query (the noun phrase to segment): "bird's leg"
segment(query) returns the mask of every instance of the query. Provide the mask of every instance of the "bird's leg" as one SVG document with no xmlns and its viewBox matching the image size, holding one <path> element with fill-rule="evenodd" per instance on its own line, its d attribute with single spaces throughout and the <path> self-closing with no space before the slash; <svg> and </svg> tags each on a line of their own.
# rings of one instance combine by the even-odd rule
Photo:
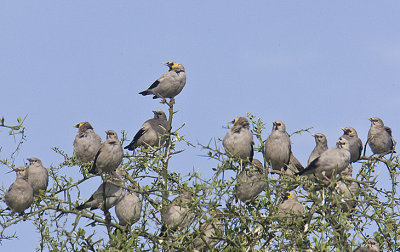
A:
<svg viewBox="0 0 400 252">
<path fill-rule="evenodd" d="M 170 97 L 170 106 L 175 104 L 175 100 L 173 96 L 171 99 Z"/>
<path fill-rule="evenodd" d="M 327 182 L 328 185 L 329 184 L 331 183 L 331 179 L 328 178 L 325 174 L 325 172 L 322 172 L 321 174 L 323 178 L 323 181 L 321 181 L 325 184 L 327 184 L 324 182 Z"/>
</svg>

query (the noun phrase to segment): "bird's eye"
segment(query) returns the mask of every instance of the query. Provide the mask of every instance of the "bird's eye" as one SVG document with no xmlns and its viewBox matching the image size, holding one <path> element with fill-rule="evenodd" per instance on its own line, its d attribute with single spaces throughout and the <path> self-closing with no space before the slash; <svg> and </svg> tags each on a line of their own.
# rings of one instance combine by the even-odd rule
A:
<svg viewBox="0 0 400 252">
<path fill-rule="evenodd" d="M 280 123 L 275 124 L 279 127 L 283 124 Z"/>
</svg>

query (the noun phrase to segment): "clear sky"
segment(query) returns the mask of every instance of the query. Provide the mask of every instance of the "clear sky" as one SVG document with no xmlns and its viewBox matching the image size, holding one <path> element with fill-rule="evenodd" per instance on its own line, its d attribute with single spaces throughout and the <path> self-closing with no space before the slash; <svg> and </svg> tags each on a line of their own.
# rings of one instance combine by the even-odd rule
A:
<svg viewBox="0 0 400 252">
<path fill-rule="evenodd" d="M 100 136 L 105 139 L 105 130 L 127 131 L 131 139 L 144 121 L 152 117 L 152 110 L 167 108 L 154 99 L 137 95 L 168 69 L 159 63 L 167 61 L 176 61 L 186 66 L 187 82 L 181 94 L 177 96 L 175 109 L 180 111 L 175 115 L 174 128 L 186 123 L 181 133 L 194 143 L 206 144 L 213 138 L 225 136 L 227 122 L 248 112 L 262 118 L 267 125 L 264 138 L 270 133 L 273 120 L 283 120 L 289 133 L 312 126 L 312 133 L 320 132 L 326 134 L 330 147 L 342 133 L 340 127 L 351 126 L 356 128 L 361 139 L 365 142 L 370 124 L 367 118 L 378 115 L 392 129 L 395 139 L 399 139 L 400 81 L 400 62 L 399 1 L 200 1 L 101 1 L 97 0 L 75 1 L 49 1 L 3 1 L 0 5 L 0 114 L 9 122 L 26 115 L 27 139 L 17 157 L 15 165 L 23 165 L 27 157 L 39 157 L 46 167 L 58 164 L 62 158 L 50 148 L 56 146 L 71 154 L 76 130 L 73 126 L 81 121 L 89 121 Z M 204 154 L 199 147 L 192 148 L 182 145 L 187 151 L 173 158 L 170 169 L 187 173 L 194 169 L 209 177 L 215 164 L 199 155 Z M 0 250 L 27 251 L 26 246 L 34 248 L 38 244 L 39 236 L 27 222 L 16 227 L 19 240 L 5 242 Z M 292 136 L 294 153 L 304 165 L 314 146 L 314 139 L 309 133 Z M 8 136 L 6 129 L 0 129 L 1 158 L 7 157 L 15 147 L 12 137 Z M 0 184 L 8 188 L 15 178 L 6 166 L 0 166 Z M 64 170 L 68 176 L 79 177 L 79 168 L 73 167 Z M 95 190 L 99 182 L 95 180 L 88 190 Z M 388 177 L 381 174 L 379 179 L 384 181 Z M 261 158 L 261 153 L 256 153 L 255 158 Z"/>
</svg>

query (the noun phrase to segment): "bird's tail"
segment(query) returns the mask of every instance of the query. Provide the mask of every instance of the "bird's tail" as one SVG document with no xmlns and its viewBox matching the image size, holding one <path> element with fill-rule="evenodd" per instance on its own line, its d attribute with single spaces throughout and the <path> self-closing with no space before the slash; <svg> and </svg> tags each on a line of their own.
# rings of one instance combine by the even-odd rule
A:
<svg viewBox="0 0 400 252">
<path fill-rule="evenodd" d="M 74 209 L 78 210 L 83 210 L 85 208 L 85 204 L 81 204 L 83 205 L 80 205 Z"/>
<path fill-rule="evenodd" d="M 147 91 L 149 90 L 146 90 L 139 93 L 140 94 L 144 96 L 151 94 Z"/>
<path fill-rule="evenodd" d="M 126 149 L 130 151 L 134 151 L 134 147 L 130 144 L 124 147 L 124 149 Z"/>
<path fill-rule="evenodd" d="M 167 235 L 167 228 L 164 224 L 161 228 L 161 233 L 158 235 L 161 237 L 166 237 Z"/>
<path fill-rule="evenodd" d="M 93 174 L 97 174 L 97 171 L 96 166 L 94 163 L 92 167 L 89 171 L 89 173 Z"/>
</svg>

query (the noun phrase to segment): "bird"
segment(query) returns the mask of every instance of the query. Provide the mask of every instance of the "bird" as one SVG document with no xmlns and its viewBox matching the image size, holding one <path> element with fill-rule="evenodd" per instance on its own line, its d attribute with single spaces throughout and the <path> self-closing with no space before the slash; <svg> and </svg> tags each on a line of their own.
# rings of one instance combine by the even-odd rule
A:
<svg viewBox="0 0 400 252">
<path fill-rule="evenodd" d="M 294 215 L 302 215 L 305 211 L 303 205 L 299 202 L 297 197 L 295 193 L 291 192 L 283 192 L 281 196 L 281 202 L 278 206 L 278 208 L 277 217 L 281 219 L 290 217 Z"/>
<path fill-rule="evenodd" d="M 38 194 L 39 190 L 46 190 L 48 185 L 49 176 L 48 175 L 48 171 L 44 166 L 43 168 L 42 162 L 40 159 L 36 158 L 30 158 L 26 159 L 31 163 L 27 169 L 28 179 L 28 183 L 31 185 L 33 189 L 34 195 Z"/>
<path fill-rule="evenodd" d="M 370 122 L 371 120 L 371 125 L 370 129 L 368 133 L 368 143 L 371 149 L 374 154 L 386 154 L 389 152 L 394 150 L 394 144 L 392 136 L 392 129 L 384 125 L 383 121 L 379 118 L 375 117 L 369 118 Z"/>
<path fill-rule="evenodd" d="M 327 140 L 325 135 L 321 133 L 312 134 L 312 135 L 315 139 L 315 141 L 316 145 L 309 157 L 308 161 L 308 165 L 315 159 L 320 156 L 323 152 L 327 150 L 328 148 Z"/>
<path fill-rule="evenodd" d="M 380 251 L 379 246 L 379 245 L 375 240 L 371 239 L 370 238 L 367 242 L 367 246 L 365 247 L 361 247 L 357 248 L 354 252 L 378 252 Z"/>
<path fill-rule="evenodd" d="M 224 223 L 223 214 L 220 210 L 216 209 L 211 209 L 210 212 L 211 217 L 208 221 L 201 223 L 198 230 L 198 234 L 195 238 L 192 244 L 194 251 L 209 251 L 209 248 L 213 248 L 221 240 L 217 237 L 222 235 L 224 231 Z"/>
<path fill-rule="evenodd" d="M 136 134 L 130 144 L 124 147 L 124 149 L 133 150 L 139 146 L 145 146 L 143 147 L 152 146 L 150 147 L 158 146 L 164 142 L 159 137 L 166 131 L 168 123 L 167 118 L 164 112 L 160 110 L 156 110 L 152 112 L 154 113 L 154 118 L 147 120 L 142 126 Z"/>
<path fill-rule="evenodd" d="M 34 197 L 33 190 L 32 186 L 28 182 L 28 174 L 26 169 L 22 167 L 18 167 L 13 170 L 17 172 L 17 178 L 13 184 L 12 183 L 7 192 L 5 193 L 4 198 L 6 205 L 12 210 L 11 214 L 18 213 L 23 216 L 25 210 L 30 207 L 33 202 Z"/>
<path fill-rule="evenodd" d="M 344 133 L 341 137 L 345 139 L 349 142 L 350 154 L 351 154 L 350 161 L 352 163 L 358 161 L 360 158 L 362 153 L 363 147 L 361 139 L 359 138 L 357 132 L 354 128 L 350 127 L 349 127 L 342 128 L 342 129 Z"/>
<path fill-rule="evenodd" d="M 135 184 L 134 184 L 130 186 L 131 190 L 131 191 L 126 194 L 118 203 L 115 207 L 115 212 L 119 220 L 119 224 L 124 226 L 127 225 L 131 225 L 135 223 L 140 219 L 142 208 L 142 202 L 138 194 L 135 190 L 139 187 Z"/>
<path fill-rule="evenodd" d="M 307 175 L 314 174 L 315 178 L 325 183 L 330 183 L 330 179 L 334 174 L 338 174 L 342 172 L 349 165 L 350 161 L 350 155 L 349 144 L 347 140 L 341 137 L 336 143 L 335 147 L 330 148 L 324 152 L 319 157 L 314 160 L 302 171 L 295 175 Z"/>
<path fill-rule="evenodd" d="M 261 193 L 265 189 L 266 185 L 266 177 L 268 170 L 264 168 L 261 162 L 257 159 L 253 159 L 251 167 L 245 169 L 239 174 L 237 178 L 236 192 L 236 196 L 241 202 L 253 201 L 255 197 Z"/>
<path fill-rule="evenodd" d="M 102 144 L 99 150 L 96 155 L 92 168 L 89 172 L 93 174 L 99 173 L 110 172 L 115 171 L 122 162 L 123 155 L 123 151 L 122 146 L 119 140 L 116 132 L 112 130 L 107 130 L 109 131 L 105 131 L 107 139 Z"/>
<path fill-rule="evenodd" d="M 124 187 L 124 183 L 119 169 L 115 170 L 117 171 L 109 173 L 109 178 L 105 180 L 91 196 L 86 202 L 76 207 L 77 210 L 81 210 L 86 208 L 90 208 L 90 210 L 99 209 L 103 210 L 107 210 L 111 208 L 121 201 L 125 195 L 126 191 Z"/>
<path fill-rule="evenodd" d="M 253 147 L 254 143 L 253 139 L 253 135 L 249 129 L 250 125 L 249 121 L 245 117 L 240 117 L 233 120 L 232 122 L 234 125 L 228 131 L 225 136 L 223 140 L 223 145 L 227 154 L 231 157 L 238 158 L 252 162 L 254 151 Z"/>
<path fill-rule="evenodd" d="M 93 161 L 95 157 L 101 146 L 101 141 L 102 141 L 100 136 L 94 132 L 93 128 L 89 122 L 82 122 L 74 126 L 79 129 L 73 142 L 74 148 L 74 156 L 80 161 L 85 163 Z"/>
<path fill-rule="evenodd" d="M 343 196 L 343 203 L 341 208 L 344 212 L 348 212 L 352 210 L 356 205 L 356 196 L 359 194 L 360 190 L 360 185 L 355 181 L 346 181 L 339 180 L 336 184 L 336 191 L 342 194 Z M 350 164 L 341 174 L 343 178 L 348 179 L 353 179 L 352 174 L 352 167 Z"/>
<path fill-rule="evenodd" d="M 188 225 L 194 216 L 190 209 L 189 205 L 192 199 L 192 193 L 188 191 L 183 190 L 178 197 L 171 201 L 171 203 L 166 207 L 162 213 L 163 227 L 162 225 L 160 236 L 164 237 L 167 236 L 168 231 L 175 231 L 179 229 L 183 229 L 184 227 Z"/>
<path fill-rule="evenodd" d="M 289 164 L 291 153 L 291 143 L 290 138 L 286 131 L 286 125 L 281 121 L 273 121 L 273 128 L 271 133 L 265 142 L 265 158 L 270 166 L 272 170 L 281 171 L 279 172 L 285 173 L 287 169 L 287 165 Z"/>
<path fill-rule="evenodd" d="M 173 98 L 179 94 L 185 86 L 186 82 L 186 76 L 185 69 L 182 64 L 173 61 L 171 62 L 161 63 L 169 67 L 169 71 L 156 80 L 149 88 L 139 93 L 144 96 L 149 95 L 154 95 L 152 99 L 161 98 Z"/>
</svg>

